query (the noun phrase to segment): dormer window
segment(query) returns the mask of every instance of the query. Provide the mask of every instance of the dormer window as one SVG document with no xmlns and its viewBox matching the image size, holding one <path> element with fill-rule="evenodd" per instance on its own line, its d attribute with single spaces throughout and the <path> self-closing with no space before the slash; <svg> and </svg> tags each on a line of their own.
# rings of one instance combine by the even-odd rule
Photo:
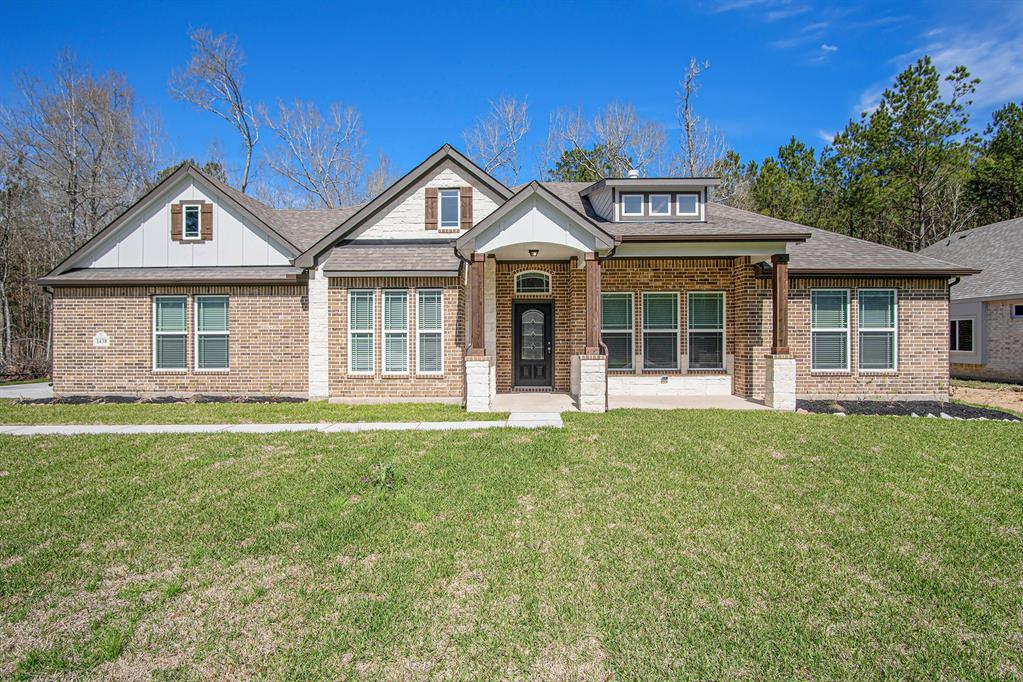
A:
<svg viewBox="0 0 1023 682">
<path fill-rule="evenodd" d="M 439 192 L 440 216 L 440 228 L 443 230 L 458 230 L 460 225 L 459 204 L 460 193 L 458 189 L 441 189 Z"/>
<path fill-rule="evenodd" d="M 197 240 L 201 239 L 200 214 L 201 207 L 197 204 L 185 204 L 183 207 L 183 217 L 182 240 Z"/>
<path fill-rule="evenodd" d="M 671 216 L 671 194 L 649 194 L 650 210 L 649 216 Z"/>
<path fill-rule="evenodd" d="M 684 193 L 676 195 L 677 207 L 677 215 L 684 217 L 699 217 L 700 213 L 700 195 L 697 193 Z"/>
<path fill-rule="evenodd" d="M 622 194 L 622 216 L 644 216 L 644 194 Z"/>
</svg>

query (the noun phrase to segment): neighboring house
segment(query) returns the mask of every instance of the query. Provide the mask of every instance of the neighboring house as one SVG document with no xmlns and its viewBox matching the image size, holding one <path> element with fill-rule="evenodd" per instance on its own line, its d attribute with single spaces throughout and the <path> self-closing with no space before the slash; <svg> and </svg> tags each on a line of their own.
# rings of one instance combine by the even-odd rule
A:
<svg viewBox="0 0 1023 682">
<path fill-rule="evenodd" d="M 921 253 L 934 258 L 951 260 L 981 270 L 981 272 L 951 287 L 950 334 L 950 352 L 951 374 L 956 377 L 988 379 L 1023 382 L 1023 233 L 1023 218 L 1017 218 L 957 233 L 925 249 Z"/>
<path fill-rule="evenodd" d="M 293 394 L 318 399 L 448 399 L 484 411 L 495 394 L 520 390 L 572 392 L 582 409 L 601 411 L 608 393 L 653 396 L 734 394 L 793 410 L 796 398 L 947 398 L 948 279 L 974 273 L 973 269 L 713 203 L 715 178 L 613 178 L 594 183 L 532 183 L 512 190 L 446 145 L 378 196 L 362 206 L 337 210 L 275 210 L 184 164 L 40 281 L 53 295 L 53 383 L 56 394 L 164 393 Z"/>
</svg>

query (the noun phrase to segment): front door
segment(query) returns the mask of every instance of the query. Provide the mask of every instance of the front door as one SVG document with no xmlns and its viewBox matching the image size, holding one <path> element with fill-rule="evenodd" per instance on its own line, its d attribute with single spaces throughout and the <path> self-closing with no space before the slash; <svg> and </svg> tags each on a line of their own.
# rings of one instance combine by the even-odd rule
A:
<svg viewBox="0 0 1023 682">
<path fill-rule="evenodd" d="M 552 348 L 553 334 L 553 304 L 549 302 L 516 302 L 513 309 L 514 339 L 514 385 L 524 387 L 551 387 L 553 378 Z"/>
</svg>

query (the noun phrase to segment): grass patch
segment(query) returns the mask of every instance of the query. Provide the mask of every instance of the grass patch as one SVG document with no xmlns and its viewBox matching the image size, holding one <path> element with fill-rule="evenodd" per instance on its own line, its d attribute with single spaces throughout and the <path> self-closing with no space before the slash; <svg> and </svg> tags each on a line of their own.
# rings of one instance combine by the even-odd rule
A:
<svg viewBox="0 0 1023 682">
<path fill-rule="evenodd" d="M 28 384 L 41 383 L 45 383 L 51 380 L 48 378 L 36 378 L 32 379 L 21 379 L 0 381 L 0 386 L 7 386 Z"/>
<path fill-rule="evenodd" d="M 122 436 L 0 438 L 0 676 L 159 677 L 554 679 L 887 678 L 941 679 L 1014 678 L 1023 672 L 1020 626 L 1023 599 L 1023 427 L 1003 423 L 755 412 L 637 411 L 565 415 L 566 429 L 402 433 Z"/>
<path fill-rule="evenodd" d="M 996 390 L 1023 391 L 1023 384 L 1015 383 L 1017 384 L 992 381 L 961 379 L 951 378 L 951 384 L 953 387 L 958 386 L 962 387 L 983 389 Z"/>
</svg>

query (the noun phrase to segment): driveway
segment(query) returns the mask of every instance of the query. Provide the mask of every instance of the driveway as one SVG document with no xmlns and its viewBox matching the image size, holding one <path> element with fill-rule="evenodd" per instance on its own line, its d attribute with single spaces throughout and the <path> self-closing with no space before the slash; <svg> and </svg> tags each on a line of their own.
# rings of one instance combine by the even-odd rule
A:
<svg viewBox="0 0 1023 682">
<path fill-rule="evenodd" d="M 4 386 L 0 386 L 0 399 L 28 399 L 53 398 L 52 384 L 48 382 L 38 382 L 36 383 L 20 384 Z"/>
</svg>

